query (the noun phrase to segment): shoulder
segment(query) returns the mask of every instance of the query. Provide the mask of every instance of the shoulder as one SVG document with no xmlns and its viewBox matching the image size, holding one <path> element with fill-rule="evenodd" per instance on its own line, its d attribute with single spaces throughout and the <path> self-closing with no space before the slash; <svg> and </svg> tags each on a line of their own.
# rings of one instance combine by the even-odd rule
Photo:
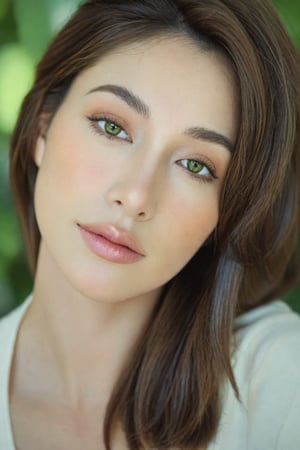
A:
<svg viewBox="0 0 300 450">
<path fill-rule="evenodd" d="M 282 360 L 286 360 L 287 366 L 300 370 L 299 345 L 300 347 L 300 316 L 291 310 L 288 305 L 281 301 L 277 301 L 257 308 L 237 318 L 236 323 L 235 345 L 236 351 L 234 359 L 237 363 L 245 358 L 244 362 L 249 361 L 251 366 L 246 369 L 254 376 L 265 367 L 268 359 L 278 363 Z"/>
<path fill-rule="evenodd" d="M 295 450 L 300 448 L 300 431 L 298 423 L 300 415 L 300 317 L 282 302 L 278 301 L 258 308 L 237 319 L 238 330 L 236 334 L 236 351 L 233 363 L 246 408 L 249 421 L 249 440 L 254 444 L 249 448 L 267 448 L 279 450 Z"/>
</svg>

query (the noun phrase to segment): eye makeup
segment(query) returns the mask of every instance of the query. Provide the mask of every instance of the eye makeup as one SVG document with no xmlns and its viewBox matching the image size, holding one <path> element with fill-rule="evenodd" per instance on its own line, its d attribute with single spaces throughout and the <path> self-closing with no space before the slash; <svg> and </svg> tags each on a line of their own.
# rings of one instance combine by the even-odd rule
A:
<svg viewBox="0 0 300 450">
<path fill-rule="evenodd" d="M 188 158 L 182 159 L 177 161 L 177 164 L 185 168 L 188 173 L 192 176 L 198 179 L 205 181 L 212 181 L 218 179 L 218 177 L 216 174 L 216 169 L 213 165 L 211 161 L 204 157 L 198 157 L 194 158 Z"/>
<path fill-rule="evenodd" d="M 97 115 L 87 116 L 87 118 L 91 127 L 96 133 L 104 136 L 110 139 L 124 140 L 125 141 L 132 142 L 130 135 L 126 131 L 125 126 L 121 123 L 122 121 L 116 118 L 111 115 L 105 114 Z"/>
</svg>

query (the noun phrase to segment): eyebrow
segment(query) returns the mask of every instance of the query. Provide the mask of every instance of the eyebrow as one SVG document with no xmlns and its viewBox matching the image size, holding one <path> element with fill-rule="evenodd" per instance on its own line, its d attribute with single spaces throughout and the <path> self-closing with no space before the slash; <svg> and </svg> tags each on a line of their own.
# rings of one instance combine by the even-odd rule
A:
<svg viewBox="0 0 300 450">
<path fill-rule="evenodd" d="M 121 86 L 108 84 L 107 85 L 99 86 L 94 88 L 86 93 L 89 94 L 96 92 L 108 92 L 113 94 L 121 99 L 137 112 L 141 115 L 146 118 L 150 118 L 150 111 L 148 106 L 136 95 L 126 88 Z"/>
<path fill-rule="evenodd" d="M 230 153 L 232 153 L 234 149 L 234 145 L 227 137 L 222 134 L 212 130 L 202 127 L 193 127 L 188 129 L 187 129 L 184 134 L 195 139 L 197 139 L 205 141 L 224 146 Z"/>
<path fill-rule="evenodd" d="M 134 109 L 137 113 L 148 119 L 150 116 L 150 110 L 148 106 L 136 95 L 132 92 L 126 88 L 118 85 L 106 84 L 107 85 L 98 86 L 88 91 L 86 95 L 88 95 L 97 92 L 107 92 L 112 94 L 118 97 L 126 103 L 129 107 Z M 209 142 L 225 147 L 231 154 L 234 149 L 233 143 L 224 135 L 220 133 L 213 130 L 208 129 L 204 127 L 192 127 L 185 130 L 184 134 L 187 136 L 192 138 Z"/>
</svg>

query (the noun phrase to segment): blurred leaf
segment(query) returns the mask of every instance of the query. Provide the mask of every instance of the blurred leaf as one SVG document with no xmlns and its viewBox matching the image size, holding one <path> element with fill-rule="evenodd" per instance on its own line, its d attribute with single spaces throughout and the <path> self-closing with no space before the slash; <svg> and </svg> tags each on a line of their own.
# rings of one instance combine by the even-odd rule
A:
<svg viewBox="0 0 300 450">
<path fill-rule="evenodd" d="M 0 74 L 0 127 L 3 132 L 8 133 L 12 131 L 22 99 L 31 85 L 33 80 L 34 66 L 32 60 L 23 48 L 17 44 L 7 44 L 7 45 L 0 47 L 0 65 L 1 69 Z"/>
<path fill-rule="evenodd" d="M 9 208 L 11 204 L 10 193 L 9 195 L 8 176 L 8 143 L 6 139 L 0 135 L 0 206 L 1 204 L 0 215 L 2 209 Z M 1 239 L 1 233 L 0 235 L 0 241 Z"/>
<path fill-rule="evenodd" d="M 46 48 L 48 43 L 53 35 L 57 31 L 76 8 L 80 0 L 15 0 L 14 4 L 15 8 L 15 15 L 18 27 L 19 38 L 29 52 L 31 53 L 35 60 L 39 59 Z"/>
<path fill-rule="evenodd" d="M 6 156 L 8 154 L 8 150 L 9 144 L 8 136 L 0 132 L 0 184 L 1 182 L 1 174 L 2 164 L 4 161 L 5 160 L 1 160 L 1 154 L 2 156 L 5 152 Z"/>
<path fill-rule="evenodd" d="M 300 0 L 273 0 L 273 3 L 277 10 L 288 31 L 294 42 L 300 49 Z"/>
<path fill-rule="evenodd" d="M 0 0 L 0 20 L 2 20 L 6 14 L 6 13 L 8 9 L 9 4 L 9 0 Z"/>
<path fill-rule="evenodd" d="M 300 285 L 298 284 L 286 297 L 286 299 L 285 299 L 287 302 L 291 307 L 293 309 L 299 313 L 300 313 Z"/>
<path fill-rule="evenodd" d="M 0 300 L 1 298 L 0 305 L 0 318 L 7 313 L 12 309 L 12 306 L 15 306 L 14 298 L 13 297 L 13 293 L 10 285 L 8 282 L 1 278 L 1 273 L 0 275 Z"/>
<path fill-rule="evenodd" d="M 19 231 L 15 216 L 1 209 L 0 212 L 0 224 L 1 228 L 0 247 L 0 260 L 7 259 L 11 259 L 19 252 L 21 247 L 21 243 L 19 235 Z"/>
<path fill-rule="evenodd" d="M 7 268 L 7 279 L 11 288 L 13 295 L 14 303 L 17 304 L 21 303 L 28 295 L 31 292 L 33 280 L 29 271 L 24 252 L 19 252 L 10 262 Z"/>
<path fill-rule="evenodd" d="M 0 19 L 0 45 L 2 45 L 8 43 L 17 41 L 17 35 L 15 19 L 14 17 L 13 10 L 12 0 L 8 0 L 6 10 L 3 9 L 3 15 Z"/>
</svg>

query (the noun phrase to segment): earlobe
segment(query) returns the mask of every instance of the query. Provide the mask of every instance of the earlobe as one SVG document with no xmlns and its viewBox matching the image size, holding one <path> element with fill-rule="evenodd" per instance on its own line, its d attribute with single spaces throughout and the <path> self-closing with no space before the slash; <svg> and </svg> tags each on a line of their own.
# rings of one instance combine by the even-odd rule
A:
<svg viewBox="0 0 300 450">
<path fill-rule="evenodd" d="M 37 167 L 40 167 L 41 164 L 44 156 L 45 148 L 45 137 L 41 135 L 39 135 L 37 140 L 33 156 L 33 159 Z"/>
</svg>

